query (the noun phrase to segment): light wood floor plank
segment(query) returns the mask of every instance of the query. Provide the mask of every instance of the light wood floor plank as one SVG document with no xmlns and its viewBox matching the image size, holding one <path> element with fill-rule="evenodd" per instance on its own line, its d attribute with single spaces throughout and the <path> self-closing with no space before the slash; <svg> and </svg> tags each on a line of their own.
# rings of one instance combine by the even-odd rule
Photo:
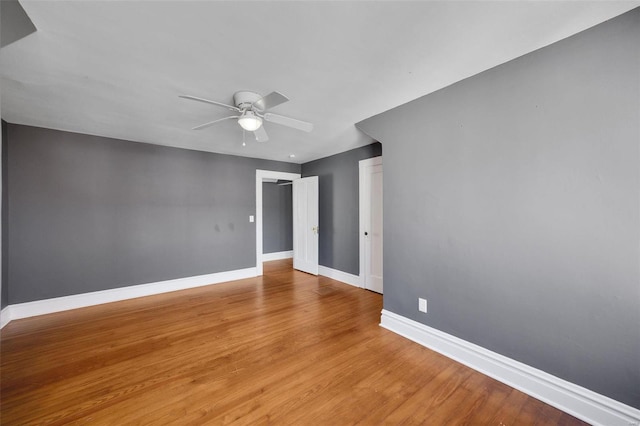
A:
<svg viewBox="0 0 640 426">
<path fill-rule="evenodd" d="M 265 276 L 13 321 L 3 329 L 0 340 L 1 418 L 2 425 L 62 424 L 133 425 L 194 424 L 294 424 L 299 425 L 386 424 L 553 425 L 557 424 L 582 425 L 580 421 L 432 351 L 379 327 L 382 296 L 329 279 L 292 271 L 290 259 L 265 263 Z"/>
</svg>

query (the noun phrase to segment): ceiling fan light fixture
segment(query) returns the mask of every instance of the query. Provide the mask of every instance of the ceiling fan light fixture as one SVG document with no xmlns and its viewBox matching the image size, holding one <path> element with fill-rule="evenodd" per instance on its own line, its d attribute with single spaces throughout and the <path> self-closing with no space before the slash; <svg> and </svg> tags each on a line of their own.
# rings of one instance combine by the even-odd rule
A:
<svg viewBox="0 0 640 426">
<path fill-rule="evenodd" d="M 238 120 L 239 125 L 244 129 L 248 131 L 255 131 L 261 127 L 262 123 L 262 119 L 251 111 L 246 111 Z"/>
</svg>

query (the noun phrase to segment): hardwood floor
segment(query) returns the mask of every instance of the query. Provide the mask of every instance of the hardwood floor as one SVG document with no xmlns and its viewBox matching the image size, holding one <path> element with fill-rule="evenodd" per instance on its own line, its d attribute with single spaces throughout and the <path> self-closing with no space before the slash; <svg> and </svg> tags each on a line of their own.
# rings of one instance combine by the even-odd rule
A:
<svg viewBox="0 0 640 426">
<path fill-rule="evenodd" d="M 316 277 L 292 270 L 290 260 L 265 263 L 265 276 L 14 321 L 1 330 L 1 423 L 5 425 L 51 424 L 144 425 L 175 424 L 281 424 L 314 425 L 371 424 L 576 425 L 585 423 L 378 326 L 383 297 L 324 277 Z"/>
</svg>

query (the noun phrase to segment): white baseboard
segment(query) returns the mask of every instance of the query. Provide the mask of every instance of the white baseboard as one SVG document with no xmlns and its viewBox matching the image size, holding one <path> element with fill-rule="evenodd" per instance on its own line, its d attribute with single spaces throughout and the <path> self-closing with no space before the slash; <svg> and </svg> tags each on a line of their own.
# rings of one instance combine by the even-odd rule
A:
<svg viewBox="0 0 640 426">
<path fill-rule="evenodd" d="M 328 277 L 341 282 L 355 286 L 360 288 L 362 287 L 360 278 L 359 276 L 348 273 L 330 268 L 320 265 L 318 271 L 320 275 Z"/>
<path fill-rule="evenodd" d="M 0 311 L 0 329 L 1 329 L 11 321 L 11 311 L 10 306 L 6 307 Z"/>
<path fill-rule="evenodd" d="M 263 262 L 267 261 L 271 261 L 284 259 L 293 258 L 293 251 L 291 250 L 289 251 L 285 251 L 269 253 L 263 253 L 262 256 L 262 260 Z"/>
<path fill-rule="evenodd" d="M 593 425 L 612 426 L 635 426 L 640 424 L 640 410 L 629 406 L 529 366 L 443 332 L 386 310 L 382 310 L 381 326 L 400 335 L 429 348 L 546 403 Z"/>
<path fill-rule="evenodd" d="M 229 271 L 151 283 L 93 292 L 35 301 L 10 305 L 2 310 L 2 326 L 5 326 L 5 311 L 7 311 L 7 323 L 12 320 L 102 304 L 129 299 L 192 288 L 253 277 L 256 277 L 256 267 Z"/>
</svg>

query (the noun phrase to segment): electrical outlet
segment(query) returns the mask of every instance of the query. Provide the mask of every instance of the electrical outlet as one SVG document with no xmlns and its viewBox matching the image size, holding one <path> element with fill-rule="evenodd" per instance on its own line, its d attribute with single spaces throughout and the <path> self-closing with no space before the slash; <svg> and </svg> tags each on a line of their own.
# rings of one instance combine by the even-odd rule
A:
<svg viewBox="0 0 640 426">
<path fill-rule="evenodd" d="M 418 307 L 419 311 L 425 313 L 427 313 L 427 299 L 419 298 L 418 299 L 418 303 L 419 301 Z"/>
</svg>

